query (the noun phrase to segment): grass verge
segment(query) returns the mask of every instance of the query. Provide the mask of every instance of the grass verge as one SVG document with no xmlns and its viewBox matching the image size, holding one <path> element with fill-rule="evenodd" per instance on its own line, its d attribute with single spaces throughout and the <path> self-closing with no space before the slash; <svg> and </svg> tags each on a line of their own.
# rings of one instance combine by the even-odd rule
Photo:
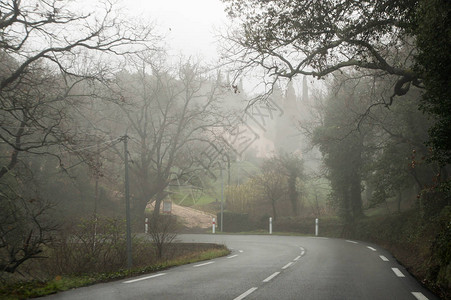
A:
<svg viewBox="0 0 451 300">
<path fill-rule="evenodd" d="M 77 276 L 56 276 L 54 279 L 45 281 L 35 281 L 19 282 L 12 284 L 8 284 L 0 287 L 0 299 L 24 299 L 48 295 L 74 288 L 86 286 L 98 283 L 112 281 L 135 276 L 156 272 L 167 269 L 171 267 L 178 266 L 211 259 L 228 255 L 231 252 L 224 246 L 219 246 L 213 248 L 184 255 L 166 261 L 143 267 L 121 270 L 110 273 L 94 273 Z"/>
</svg>

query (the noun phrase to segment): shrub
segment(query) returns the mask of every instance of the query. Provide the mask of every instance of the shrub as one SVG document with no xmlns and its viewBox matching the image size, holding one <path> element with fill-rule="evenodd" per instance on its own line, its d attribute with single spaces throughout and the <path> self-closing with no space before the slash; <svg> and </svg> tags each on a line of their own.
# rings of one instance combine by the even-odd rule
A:
<svg viewBox="0 0 451 300">
<path fill-rule="evenodd" d="M 249 215 L 246 213 L 239 213 L 227 211 L 224 211 L 223 214 L 224 219 L 223 222 L 223 231 L 228 232 L 236 232 L 247 231 L 253 229 L 253 225 L 249 218 Z M 217 213 L 217 223 L 219 227 L 221 223 L 221 213 Z"/>
<path fill-rule="evenodd" d="M 176 216 L 170 215 L 159 215 L 156 217 L 150 218 L 149 222 L 150 226 L 149 227 L 149 233 L 156 248 L 156 253 L 158 258 L 161 258 L 163 256 L 163 252 L 166 246 L 171 243 L 176 238 L 177 234 L 177 220 Z"/>
<path fill-rule="evenodd" d="M 124 267 L 126 263 L 126 248 L 125 227 L 125 222 L 119 219 L 96 217 L 90 217 L 92 218 L 82 219 L 80 223 L 60 233 L 60 235 L 50 246 L 51 268 L 58 274 L 79 274 L 88 273 L 95 269 L 98 272 L 109 272 Z"/>
</svg>

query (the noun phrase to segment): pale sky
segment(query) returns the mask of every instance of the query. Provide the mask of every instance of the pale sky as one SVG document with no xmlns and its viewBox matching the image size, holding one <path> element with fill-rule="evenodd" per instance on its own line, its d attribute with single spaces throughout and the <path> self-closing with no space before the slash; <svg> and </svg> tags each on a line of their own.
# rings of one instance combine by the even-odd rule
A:
<svg viewBox="0 0 451 300">
<path fill-rule="evenodd" d="M 122 5 L 128 9 L 128 13 L 133 17 L 138 17 L 144 20 L 152 20 L 156 22 L 157 28 L 160 33 L 166 36 L 165 41 L 172 50 L 172 54 L 177 54 L 181 53 L 186 56 L 198 56 L 204 59 L 208 62 L 217 59 L 217 46 L 215 43 L 215 36 L 214 28 L 218 29 L 226 24 L 227 20 L 226 14 L 224 11 L 224 4 L 218 0 L 123 0 Z"/>
</svg>

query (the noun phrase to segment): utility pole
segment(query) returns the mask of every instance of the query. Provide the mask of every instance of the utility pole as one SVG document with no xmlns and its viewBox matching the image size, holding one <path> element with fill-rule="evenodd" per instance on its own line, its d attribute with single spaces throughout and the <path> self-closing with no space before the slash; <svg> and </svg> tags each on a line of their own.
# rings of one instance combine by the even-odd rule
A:
<svg viewBox="0 0 451 300">
<path fill-rule="evenodd" d="M 94 171 L 95 177 L 95 192 L 94 213 L 94 241 L 93 246 L 95 252 L 97 237 L 97 233 L 98 217 L 97 213 L 98 199 L 98 184 L 100 172 L 100 158 L 99 143 L 97 140 L 96 162 Z"/>
<path fill-rule="evenodd" d="M 128 141 L 128 137 L 126 134 L 123 138 L 124 144 L 124 150 L 125 172 L 125 191 L 126 213 L 126 233 L 127 255 L 127 266 L 129 270 L 131 268 L 133 264 L 132 259 L 132 250 L 131 235 L 130 212 L 130 201 L 129 190 L 128 157 L 128 147 L 127 143 Z"/>
<path fill-rule="evenodd" d="M 220 223 L 221 228 L 221 232 L 223 232 L 223 209 L 224 191 L 223 172 L 222 168 L 222 164 L 220 164 L 220 168 L 221 186 L 221 225 Z"/>
</svg>

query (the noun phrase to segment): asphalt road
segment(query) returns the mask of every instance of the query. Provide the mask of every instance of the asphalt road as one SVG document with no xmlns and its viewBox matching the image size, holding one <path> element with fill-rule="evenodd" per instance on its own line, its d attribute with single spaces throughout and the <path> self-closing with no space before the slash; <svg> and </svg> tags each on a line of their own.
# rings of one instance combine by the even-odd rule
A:
<svg viewBox="0 0 451 300">
<path fill-rule="evenodd" d="M 179 240 L 186 242 L 211 242 L 224 244 L 233 251 L 229 256 L 169 269 L 161 272 L 72 290 L 47 297 L 49 299 L 94 299 L 98 300 L 129 299 L 305 299 L 419 299 L 439 299 L 422 287 L 388 252 L 375 246 L 356 241 L 308 237 L 241 235 L 180 235 Z"/>
</svg>

